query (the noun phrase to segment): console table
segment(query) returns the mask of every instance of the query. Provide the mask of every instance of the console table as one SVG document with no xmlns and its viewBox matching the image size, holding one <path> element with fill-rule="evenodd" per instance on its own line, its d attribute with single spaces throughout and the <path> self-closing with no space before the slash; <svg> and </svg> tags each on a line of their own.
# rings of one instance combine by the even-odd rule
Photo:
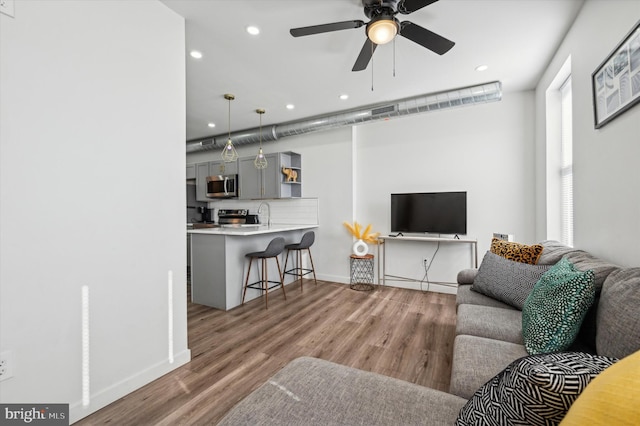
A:
<svg viewBox="0 0 640 426">
<path fill-rule="evenodd" d="M 404 277 L 389 275 L 386 274 L 386 246 L 387 240 L 398 242 L 406 242 L 411 241 L 415 242 L 457 244 L 467 244 L 471 246 L 472 254 L 472 261 L 471 267 L 476 268 L 478 264 L 477 247 L 477 239 L 471 239 L 446 238 L 436 237 L 407 236 L 378 236 L 378 283 L 384 285 L 386 278 L 393 278 L 399 280 L 405 281 L 420 282 L 420 280 Z M 382 274 L 379 272 L 382 266 Z"/>
</svg>

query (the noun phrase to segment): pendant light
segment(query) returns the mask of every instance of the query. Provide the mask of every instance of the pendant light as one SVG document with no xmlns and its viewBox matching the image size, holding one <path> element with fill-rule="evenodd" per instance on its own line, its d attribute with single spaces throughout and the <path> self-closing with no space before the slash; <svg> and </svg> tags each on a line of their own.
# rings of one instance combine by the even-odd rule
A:
<svg viewBox="0 0 640 426">
<path fill-rule="evenodd" d="M 226 144 L 221 154 L 222 159 L 225 163 L 230 162 L 236 161 L 238 157 L 237 151 L 233 145 L 230 134 L 231 112 L 231 101 L 235 99 L 235 96 L 231 94 L 225 94 L 224 98 L 228 100 L 229 107 L 228 108 L 228 139 Z"/>
<path fill-rule="evenodd" d="M 254 161 L 254 165 L 256 169 L 263 169 L 267 168 L 268 163 L 263 152 L 262 147 L 262 115 L 266 111 L 263 109 L 257 109 L 256 111 L 260 116 L 260 130 L 259 137 L 260 143 L 258 153 Z"/>
</svg>

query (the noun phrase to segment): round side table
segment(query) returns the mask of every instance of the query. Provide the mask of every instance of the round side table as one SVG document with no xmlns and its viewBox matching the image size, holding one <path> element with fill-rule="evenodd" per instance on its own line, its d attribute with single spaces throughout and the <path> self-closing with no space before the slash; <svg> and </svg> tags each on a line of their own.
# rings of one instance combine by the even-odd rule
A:
<svg viewBox="0 0 640 426">
<path fill-rule="evenodd" d="M 361 256 L 352 254 L 350 257 L 350 288 L 359 291 L 370 291 L 374 289 L 374 255 L 368 254 Z"/>
</svg>

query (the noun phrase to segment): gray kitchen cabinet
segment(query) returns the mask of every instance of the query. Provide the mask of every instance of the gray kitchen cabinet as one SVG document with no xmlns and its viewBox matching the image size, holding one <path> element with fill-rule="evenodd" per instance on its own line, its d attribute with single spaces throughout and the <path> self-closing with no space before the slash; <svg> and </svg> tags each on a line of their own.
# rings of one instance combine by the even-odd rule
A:
<svg viewBox="0 0 640 426">
<path fill-rule="evenodd" d="M 268 165 L 266 169 L 256 169 L 254 165 L 254 156 L 240 158 L 238 162 L 239 166 L 239 199 L 246 199 L 276 198 L 275 183 L 272 184 L 273 178 L 273 172 L 276 166 L 277 158 L 277 154 L 266 154 L 265 157 L 267 159 Z"/>
<path fill-rule="evenodd" d="M 233 175 L 238 174 L 238 163 L 237 161 L 226 163 L 221 160 L 209 162 L 209 175 Z"/>
<path fill-rule="evenodd" d="M 188 164 L 186 167 L 186 178 L 187 180 L 196 179 L 196 165 L 194 164 Z"/>
<path fill-rule="evenodd" d="M 238 162 L 239 174 L 239 199 L 259 199 L 280 198 L 301 197 L 301 155 L 291 152 L 277 153 L 265 154 L 268 165 L 266 169 L 256 169 L 254 165 L 255 156 L 240 158 Z M 287 178 L 282 172 L 283 167 L 289 168 L 296 171 L 298 177 L 295 182 L 286 182 Z"/>
<path fill-rule="evenodd" d="M 205 202 L 210 200 L 206 197 L 207 187 L 206 177 L 210 175 L 209 172 L 209 162 L 196 164 L 196 200 Z"/>
<path fill-rule="evenodd" d="M 239 199 L 251 199 L 260 198 L 261 192 L 261 176 L 260 171 L 255 168 L 253 162 L 253 158 L 246 157 L 238 159 L 239 169 Z"/>
<path fill-rule="evenodd" d="M 207 188 L 206 177 L 208 176 L 223 175 L 233 175 L 238 174 L 238 163 L 237 161 L 226 163 L 221 160 L 215 160 L 217 161 L 204 162 L 195 164 L 196 194 L 196 201 L 210 201 L 212 200 L 206 197 Z"/>
</svg>

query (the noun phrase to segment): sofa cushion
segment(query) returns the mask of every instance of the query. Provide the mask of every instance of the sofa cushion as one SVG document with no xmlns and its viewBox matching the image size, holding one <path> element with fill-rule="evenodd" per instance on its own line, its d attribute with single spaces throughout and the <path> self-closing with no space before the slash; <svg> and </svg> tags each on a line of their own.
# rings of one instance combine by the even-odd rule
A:
<svg viewBox="0 0 640 426">
<path fill-rule="evenodd" d="M 601 293 L 597 315 L 596 349 L 598 354 L 622 358 L 640 349 L 640 267 L 623 269 L 612 272 L 606 279 Z"/>
<path fill-rule="evenodd" d="M 456 326 L 456 335 L 463 334 L 500 340 L 519 344 L 523 344 L 522 333 L 522 312 L 517 310 L 466 304 L 458 307 Z"/>
<path fill-rule="evenodd" d="M 475 336 L 465 335 L 459 335 L 455 337 L 450 386 L 450 393 L 468 399 L 485 383 L 515 360 L 527 355 L 526 349 L 523 345 Z"/>
<path fill-rule="evenodd" d="M 591 380 L 608 367 L 615 363 L 616 359 L 577 352 L 563 352 L 559 353 L 528 356 L 514 361 L 479 389 L 462 409 L 456 422 L 457 426 L 476 425 L 512 425 L 520 424 L 545 426 L 559 423 L 566 414 L 572 404 Z"/>
<path fill-rule="evenodd" d="M 324 425 L 423 424 L 453 424 L 466 400 L 447 393 L 393 378 L 344 366 L 315 358 L 303 357 L 292 361 L 234 407 L 217 425 Z"/>
<path fill-rule="evenodd" d="M 504 258 L 491 252 L 487 252 L 484 257 L 473 283 L 472 290 L 501 301 L 519 309 L 522 309 L 524 302 L 537 282 L 546 271 L 550 269 L 551 265 L 539 265 L 522 263 Z"/>
<path fill-rule="evenodd" d="M 473 282 L 478 272 L 478 268 L 467 268 L 469 269 L 464 269 L 458 272 L 457 277 L 457 283 L 460 284 L 473 284 Z"/>
<path fill-rule="evenodd" d="M 556 264 L 559 260 L 567 254 L 577 250 L 573 248 L 554 240 L 545 240 L 540 243 L 543 247 L 543 251 L 538 260 L 538 264 L 548 264 L 552 265 Z"/>
<path fill-rule="evenodd" d="M 581 324 L 595 297 L 595 291 L 593 282 L 594 276 L 592 271 L 579 272 L 567 259 L 563 258 L 543 275 L 526 300 L 523 308 L 522 317 L 523 338 L 526 349 L 531 354 L 548 353 L 567 349 L 577 337 Z"/>
<path fill-rule="evenodd" d="M 595 273 L 594 283 L 596 295 L 596 299 L 584 318 L 578 337 L 581 341 L 591 352 L 595 352 L 596 348 L 596 322 L 599 296 L 603 283 L 608 275 L 620 267 L 600 259 L 582 250 L 573 250 L 568 252 L 563 256 L 573 263 L 577 270 L 584 271 L 591 270 Z"/>
<path fill-rule="evenodd" d="M 564 257 L 570 261 L 578 271 L 584 271 L 590 270 L 594 272 L 594 284 L 596 293 L 600 293 L 603 284 L 608 275 L 612 272 L 620 268 L 620 267 L 600 259 L 582 250 L 576 250 L 566 254 Z"/>
<path fill-rule="evenodd" d="M 490 297 L 477 292 L 473 291 L 471 285 L 459 285 L 457 289 L 456 302 L 457 306 L 464 304 L 470 304 L 497 307 L 507 309 L 516 309 L 511 306 Z"/>
<path fill-rule="evenodd" d="M 515 242 L 511 242 L 493 238 L 491 244 L 490 251 L 505 258 L 519 262 L 531 264 L 536 264 L 543 250 L 543 246 L 539 244 L 531 245 L 527 245 Z"/>
<path fill-rule="evenodd" d="M 597 426 L 607 426 L 611 425 L 622 426 L 637 425 L 640 418 L 640 373 L 640 351 L 631 354 L 605 370 L 592 380 L 572 405 L 560 425 L 565 426 L 580 426 L 584 425 Z"/>
</svg>

